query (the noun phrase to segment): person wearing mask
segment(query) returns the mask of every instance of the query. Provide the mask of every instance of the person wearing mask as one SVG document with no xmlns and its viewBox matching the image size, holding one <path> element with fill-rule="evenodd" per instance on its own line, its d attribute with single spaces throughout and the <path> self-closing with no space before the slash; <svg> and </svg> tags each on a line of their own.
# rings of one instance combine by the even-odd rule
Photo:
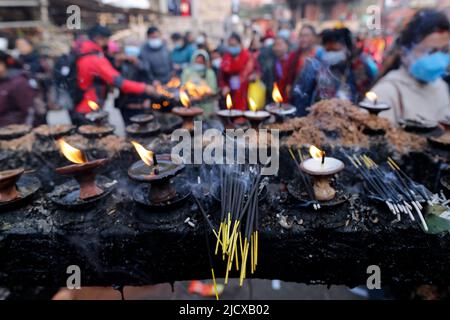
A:
<svg viewBox="0 0 450 320">
<path fill-rule="evenodd" d="M 29 83 L 29 79 L 26 73 L 18 68 L 13 58 L 4 52 L 0 50 L 0 127 L 12 124 L 27 124 L 32 125 L 35 111 L 34 108 L 34 102 L 37 92 Z"/>
<path fill-rule="evenodd" d="M 146 82 L 155 84 L 164 84 L 168 82 L 173 75 L 173 70 L 171 56 L 161 36 L 161 34 L 158 28 L 151 26 L 147 32 L 148 41 L 141 47 L 139 59 L 139 68 L 143 74 Z"/>
<path fill-rule="evenodd" d="M 272 101 L 272 89 L 275 83 L 279 86 L 280 83 L 283 78 L 283 73 L 286 69 L 286 65 L 288 58 L 288 49 L 289 45 L 286 39 L 282 37 L 277 37 L 273 45 L 270 49 L 266 54 L 261 54 L 259 58 L 259 63 L 261 67 L 262 73 L 262 80 L 266 87 L 266 101 Z"/>
<path fill-rule="evenodd" d="M 428 9 L 417 12 L 402 32 L 397 41 L 397 58 L 392 67 L 397 69 L 390 71 L 380 79 L 372 90 L 377 94 L 379 100 L 387 103 L 393 108 L 379 114 L 389 119 L 394 125 L 403 119 L 418 119 L 423 118 L 436 121 L 440 120 L 450 115 L 450 100 L 448 86 L 442 78 L 448 68 L 450 59 L 449 55 L 450 25 L 448 18 L 444 13 L 435 10 Z"/>
<path fill-rule="evenodd" d="M 351 33 L 348 29 L 344 28 L 338 29 L 327 29 L 322 34 L 322 43 L 324 50 L 321 56 L 320 60 L 314 59 L 309 59 L 306 64 L 298 80 L 294 86 L 292 94 L 292 103 L 297 109 L 297 116 L 303 116 L 307 115 L 307 108 L 319 100 L 337 98 L 351 101 L 355 103 L 359 102 L 371 86 L 377 74 L 376 64 L 367 56 L 362 54 L 356 55 Z"/>
<path fill-rule="evenodd" d="M 210 52 L 210 48 L 207 34 L 205 32 L 201 32 L 197 37 L 196 39 L 196 43 L 197 49 L 199 49 L 204 50 L 209 53 Z"/>
<path fill-rule="evenodd" d="M 184 85 L 188 82 L 191 82 L 197 85 L 205 84 L 211 89 L 211 93 L 214 94 L 217 92 L 217 79 L 214 71 L 210 68 L 209 57 L 208 53 L 204 50 L 198 50 L 194 52 L 190 66 L 184 69 L 181 78 L 181 84 Z M 204 115 L 207 119 L 214 114 L 214 102 L 206 102 L 208 103 L 203 103 L 199 106 L 204 109 Z"/>
<path fill-rule="evenodd" d="M 211 66 L 216 75 L 216 77 L 218 76 L 222 60 L 222 56 L 220 50 L 217 48 L 211 52 Z"/>
<path fill-rule="evenodd" d="M 155 88 L 142 82 L 137 82 L 125 79 L 111 64 L 109 60 L 105 57 L 104 51 L 107 47 L 111 33 L 109 29 L 100 25 L 96 25 L 88 31 L 89 40 L 84 41 L 81 46 L 80 53 L 76 61 L 77 75 L 77 92 L 75 99 L 76 104 L 75 113 L 72 114 L 74 122 L 78 124 L 82 121 L 80 115 L 91 112 L 89 105 L 89 101 L 95 101 L 99 106 L 103 106 L 105 100 L 108 92 L 108 86 L 113 86 L 119 89 L 124 93 L 141 95 L 146 94 L 152 95 L 155 94 Z"/>
<path fill-rule="evenodd" d="M 180 75 L 183 69 L 189 64 L 190 60 L 190 53 L 182 35 L 178 33 L 174 33 L 170 36 L 173 43 L 173 49 L 171 53 L 171 57 L 174 69 L 178 76 Z"/>
<path fill-rule="evenodd" d="M 281 22 L 279 29 L 277 33 L 277 36 L 282 38 L 286 40 L 289 45 L 291 37 L 292 31 L 291 26 L 289 22 L 283 22 L 282 24 Z"/>
<path fill-rule="evenodd" d="M 283 95 L 284 96 L 290 98 L 292 87 L 300 75 L 305 65 L 305 61 L 310 58 L 317 58 L 321 50 L 316 46 L 317 38 L 317 34 L 315 28 L 310 25 L 306 25 L 301 28 L 299 35 L 299 42 L 298 49 L 290 53 L 288 58 L 280 85 L 280 89 Z"/>
<path fill-rule="evenodd" d="M 243 47 L 241 37 L 236 33 L 232 33 L 228 39 L 227 47 L 225 47 L 219 75 L 219 86 L 224 97 L 230 92 L 233 102 L 234 108 L 241 110 L 247 110 L 248 103 L 247 98 L 248 87 L 254 70 L 254 61 L 249 51 Z"/>
</svg>

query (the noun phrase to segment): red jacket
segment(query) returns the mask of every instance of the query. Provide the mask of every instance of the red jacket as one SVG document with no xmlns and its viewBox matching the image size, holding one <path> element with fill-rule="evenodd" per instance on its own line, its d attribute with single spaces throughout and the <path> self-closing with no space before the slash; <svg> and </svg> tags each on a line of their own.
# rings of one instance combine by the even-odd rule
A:
<svg viewBox="0 0 450 320">
<path fill-rule="evenodd" d="M 246 110 L 248 102 L 247 100 L 247 96 L 249 81 L 249 77 L 254 70 L 255 66 L 255 62 L 250 53 L 247 49 L 242 49 L 241 53 L 235 57 L 228 53 L 224 53 L 219 75 L 219 85 L 221 88 L 228 87 L 231 89 L 231 95 L 234 108 L 241 110 Z M 238 89 L 232 87 L 237 84 Z M 234 77 L 240 80 L 233 80 Z"/>
<path fill-rule="evenodd" d="M 76 111 L 82 113 L 88 113 L 91 111 L 87 101 L 92 100 L 101 105 L 107 94 L 107 85 L 112 85 L 120 89 L 122 92 L 130 94 L 143 94 L 145 90 L 145 83 L 136 82 L 124 79 L 119 72 L 115 69 L 104 55 L 101 47 L 92 41 L 85 41 L 81 46 L 80 54 L 83 55 L 77 61 L 77 82 L 78 86 L 83 92 L 83 100 L 76 106 Z"/>
</svg>

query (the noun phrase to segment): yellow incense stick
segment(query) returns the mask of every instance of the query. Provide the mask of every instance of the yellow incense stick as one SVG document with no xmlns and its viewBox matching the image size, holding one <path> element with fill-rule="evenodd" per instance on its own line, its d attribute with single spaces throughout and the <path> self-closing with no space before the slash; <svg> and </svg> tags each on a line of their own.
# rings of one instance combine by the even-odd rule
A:
<svg viewBox="0 0 450 320">
<path fill-rule="evenodd" d="M 217 255 L 219 246 L 219 242 L 223 247 L 223 243 L 220 240 L 220 236 L 222 229 L 222 222 L 221 222 L 219 227 L 218 236 L 216 244 L 215 255 Z"/>
<path fill-rule="evenodd" d="M 214 271 L 214 270 L 212 267 L 211 269 L 213 282 L 214 288 L 216 299 L 217 300 L 219 300 L 218 292 L 217 287 Z"/>
</svg>

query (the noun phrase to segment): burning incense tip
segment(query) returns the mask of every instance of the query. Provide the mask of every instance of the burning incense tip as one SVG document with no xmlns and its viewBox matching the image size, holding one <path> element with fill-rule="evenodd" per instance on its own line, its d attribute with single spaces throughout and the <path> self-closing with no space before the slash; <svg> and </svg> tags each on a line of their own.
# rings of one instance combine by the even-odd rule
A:
<svg viewBox="0 0 450 320">
<path fill-rule="evenodd" d="M 87 161 L 83 152 L 67 143 L 63 138 L 57 140 L 60 150 L 65 157 L 70 161 L 77 164 L 82 164 L 87 162 Z"/>
</svg>

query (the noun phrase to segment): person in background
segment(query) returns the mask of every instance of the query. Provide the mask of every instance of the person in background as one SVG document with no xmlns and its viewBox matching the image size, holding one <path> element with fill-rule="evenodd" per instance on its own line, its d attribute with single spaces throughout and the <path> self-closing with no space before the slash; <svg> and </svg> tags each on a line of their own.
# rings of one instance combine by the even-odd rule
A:
<svg viewBox="0 0 450 320">
<path fill-rule="evenodd" d="M 289 45 L 286 39 L 282 37 L 277 37 L 273 45 L 270 49 L 266 54 L 261 54 L 259 58 L 259 63 L 261 67 L 262 75 L 262 80 L 266 87 L 266 102 L 272 101 L 272 89 L 275 83 L 279 85 L 284 76 L 284 72 L 286 69 L 286 64 L 288 60 L 288 51 Z"/>
<path fill-rule="evenodd" d="M 180 75 L 183 69 L 189 64 L 190 60 L 190 50 L 185 43 L 183 36 L 179 33 L 174 33 L 170 36 L 173 43 L 173 49 L 171 53 L 171 57 L 173 65 L 174 70 L 178 76 Z"/>
<path fill-rule="evenodd" d="M 32 125 L 35 111 L 34 108 L 34 100 L 37 93 L 35 89 L 30 85 L 28 76 L 25 72 L 20 70 L 16 64 L 13 58 L 4 52 L 0 50 L 0 126 L 4 126 L 12 124 L 27 124 Z"/>
<path fill-rule="evenodd" d="M 100 25 L 96 25 L 88 31 L 89 40 L 83 42 L 81 46 L 80 56 L 76 59 L 78 94 L 74 97 L 76 101 L 75 113 L 72 114 L 73 120 L 76 124 L 82 122 L 80 114 L 90 113 L 89 101 L 93 101 L 103 107 L 108 91 L 108 86 L 113 86 L 119 89 L 124 93 L 141 95 L 146 94 L 150 95 L 155 94 L 155 88 L 142 82 L 137 82 L 125 79 L 111 64 L 105 56 L 103 49 L 107 46 L 111 33 L 109 29 Z"/>
<path fill-rule="evenodd" d="M 211 66 L 216 75 L 216 77 L 218 76 L 222 60 L 222 55 L 219 49 L 217 48 L 211 52 Z"/>
<path fill-rule="evenodd" d="M 286 40 L 289 45 L 290 43 L 290 42 L 292 31 L 291 25 L 289 22 L 285 21 L 281 23 L 280 24 L 279 29 L 277 33 L 277 36 L 282 38 Z"/>
<path fill-rule="evenodd" d="M 217 93 L 217 79 L 215 74 L 213 70 L 210 66 L 209 56 L 206 50 L 198 50 L 194 52 L 190 66 L 184 69 L 181 78 L 181 84 L 183 85 L 188 82 L 192 82 L 197 85 L 205 84 L 211 89 L 211 93 L 213 94 Z M 214 102 L 206 102 L 208 103 L 203 103 L 199 106 L 204 109 L 204 115 L 207 119 L 214 114 Z"/>
<path fill-rule="evenodd" d="M 210 47 L 208 39 L 208 35 L 204 32 L 202 32 L 197 36 L 196 41 L 197 50 L 198 49 L 205 50 L 209 55 L 210 51 Z"/>
<path fill-rule="evenodd" d="M 147 33 L 148 41 L 140 48 L 139 64 L 139 68 L 142 73 L 147 83 L 151 83 L 155 85 L 167 83 L 173 75 L 173 70 L 171 56 L 161 36 L 159 29 L 153 26 L 148 29 Z"/>
<path fill-rule="evenodd" d="M 417 12 L 402 32 L 397 42 L 397 58 L 392 67 L 397 69 L 391 71 L 381 78 L 372 90 L 377 94 L 379 100 L 387 103 L 393 108 L 380 114 L 396 124 L 402 119 L 418 119 L 423 118 L 438 121 L 450 115 L 450 102 L 448 86 L 442 78 L 448 68 L 450 59 L 449 55 L 450 29 L 450 22 L 444 13 L 434 10 L 426 9 Z"/>
<path fill-rule="evenodd" d="M 29 74 L 30 83 L 34 88 L 38 89 L 38 94 L 35 99 L 35 108 L 34 125 L 46 124 L 46 120 L 47 106 L 52 102 L 49 96 L 49 92 L 51 85 L 51 68 L 45 60 L 34 47 L 33 43 L 28 38 L 18 38 L 15 42 L 15 48 L 18 54 L 17 60 L 22 66 L 23 70 Z"/>
<path fill-rule="evenodd" d="M 324 50 L 320 60 L 314 59 L 309 59 L 304 67 L 302 72 L 298 80 L 294 86 L 292 94 L 292 103 L 297 109 L 297 116 L 303 116 L 307 115 L 307 107 L 322 99 L 338 98 L 352 101 L 354 103 L 360 101 L 371 86 L 377 74 L 376 64 L 368 57 L 364 55 L 355 55 L 355 50 L 351 33 L 348 29 L 344 28 L 338 29 L 327 29 L 322 34 L 322 43 Z"/>
<path fill-rule="evenodd" d="M 317 44 L 317 34 L 315 28 L 310 25 L 306 25 L 301 28 L 299 35 L 299 44 L 298 49 L 290 53 L 285 68 L 280 84 L 280 88 L 281 92 L 284 97 L 291 98 L 291 93 L 292 87 L 296 82 L 302 71 L 306 60 L 310 58 L 317 58 L 320 53 L 320 51 L 316 44 Z"/>
<path fill-rule="evenodd" d="M 225 48 L 221 65 L 219 76 L 219 86 L 224 97 L 230 92 L 233 102 L 234 108 L 241 110 L 247 110 L 248 103 L 247 98 L 248 86 L 254 70 L 254 61 L 249 51 L 243 47 L 241 37 L 236 33 L 232 33 L 228 39 L 228 44 Z"/>
</svg>

